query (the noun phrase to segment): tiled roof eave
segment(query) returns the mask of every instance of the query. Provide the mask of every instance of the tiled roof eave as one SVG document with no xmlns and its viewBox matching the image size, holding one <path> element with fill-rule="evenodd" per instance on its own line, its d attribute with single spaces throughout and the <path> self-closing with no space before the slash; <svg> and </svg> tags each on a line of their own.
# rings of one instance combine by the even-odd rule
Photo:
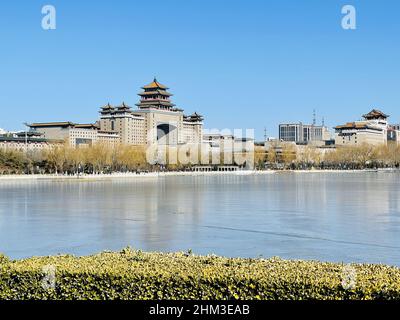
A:
<svg viewBox="0 0 400 320">
<path fill-rule="evenodd" d="M 379 128 L 372 127 L 368 126 L 360 127 L 344 127 L 338 126 L 333 128 L 336 130 L 370 130 L 379 131 L 383 131 L 383 129 Z"/>
<path fill-rule="evenodd" d="M 173 96 L 174 95 L 166 91 L 162 91 L 156 90 L 157 91 L 153 91 L 141 92 L 137 94 L 140 96 L 157 95 L 169 96 Z"/>
</svg>

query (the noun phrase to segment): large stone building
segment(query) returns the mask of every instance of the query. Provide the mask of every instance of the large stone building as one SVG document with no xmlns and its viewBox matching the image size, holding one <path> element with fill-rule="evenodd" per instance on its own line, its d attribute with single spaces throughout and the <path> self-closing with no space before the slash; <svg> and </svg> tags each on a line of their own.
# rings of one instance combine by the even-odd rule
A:
<svg viewBox="0 0 400 320">
<path fill-rule="evenodd" d="M 335 126 L 335 142 L 336 146 L 352 146 L 364 144 L 381 145 L 387 144 L 389 132 L 388 115 L 377 109 L 374 109 L 363 116 L 363 120 L 361 121 L 349 122 L 343 125 Z"/>
<path fill-rule="evenodd" d="M 178 108 L 171 102 L 170 97 L 173 95 L 167 91 L 169 88 L 161 84 L 155 79 L 148 85 L 142 87 L 143 91 L 139 93 L 140 101 L 136 105 L 138 109 L 134 110 L 123 102 L 121 106 L 112 106 L 109 104 L 101 108 L 99 126 L 100 124 L 100 130 L 117 132 L 121 143 L 125 144 L 138 145 L 150 144 L 155 143 L 163 145 L 175 145 L 189 143 L 202 143 L 203 117 L 196 113 L 189 116 L 185 116 L 182 109 Z"/>
<path fill-rule="evenodd" d="M 85 146 L 100 142 L 111 145 L 121 144 L 134 145 L 145 145 L 155 143 L 163 145 L 176 145 L 189 143 L 198 144 L 202 142 L 203 120 L 201 115 L 194 113 L 189 116 L 184 115 L 183 110 L 176 107 L 169 99 L 173 95 L 168 92 L 168 88 L 154 79 L 153 82 L 143 87 L 143 92 L 139 93 L 140 100 L 136 111 L 123 102 L 119 107 L 108 104 L 100 109 L 100 120 L 93 124 L 78 124 L 71 122 L 34 123 L 29 125 L 32 131 L 42 134 L 44 139 L 53 139 L 66 141 L 73 147 Z"/>
<path fill-rule="evenodd" d="M 89 146 L 99 142 L 110 145 L 114 145 L 118 143 L 119 139 L 119 135 L 115 132 L 105 131 L 99 130 L 97 124 L 78 124 L 70 122 L 52 122 L 48 123 L 34 123 L 29 125 L 31 131 L 39 133 L 43 136 L 44 139 L 62 141 L 68 142 L 70 146 L 74 147 Z"/>
</svg>

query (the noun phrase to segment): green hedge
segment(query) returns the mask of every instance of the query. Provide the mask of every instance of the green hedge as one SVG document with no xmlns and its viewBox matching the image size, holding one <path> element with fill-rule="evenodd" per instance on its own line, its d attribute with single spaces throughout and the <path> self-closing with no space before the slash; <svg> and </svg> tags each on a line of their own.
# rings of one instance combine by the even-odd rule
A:
<svg viewBox="0 0 400 320">
<path fill-rule="evenodd" d="M 160 253 L 147 253 L 126 249 L 116 253 L 107 252 L 87 257 L 75 257 L 69 255 L 33 258 L 22 260 L 12 261 L 0 254 L 0 299 L 220 299 L 298 299 L 400 299 L 400 269 L 382 265 L 353 265 L 349 267 L 343 264 L 325 263 L 310 261 L 288 261 L 277 258 L 267 259 L 236 259 L 211 256 L 195 256 L 189 253 L 164 254 Z M 55 286 L 44 286 L 44 266 L 52 266 L 55 271 Z M 345 281 L 354 281 L 349 287 Z"/>
</svg>

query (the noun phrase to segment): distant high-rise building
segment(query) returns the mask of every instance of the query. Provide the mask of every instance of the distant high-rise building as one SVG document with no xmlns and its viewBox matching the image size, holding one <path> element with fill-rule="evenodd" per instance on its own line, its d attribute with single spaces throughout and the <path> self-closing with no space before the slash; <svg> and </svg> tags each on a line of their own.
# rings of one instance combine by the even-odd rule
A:
<svg viewBox="0 0 400 320">
<path fill-rule="evenodd" d="M 330 133 L 327 127 L 311 124 L 305 124 L 301 123 L 297 123 L 279 124 L 279 141 L 294 142 L 298 144 L 321 143 L 330 140 Z"/>
</svg>

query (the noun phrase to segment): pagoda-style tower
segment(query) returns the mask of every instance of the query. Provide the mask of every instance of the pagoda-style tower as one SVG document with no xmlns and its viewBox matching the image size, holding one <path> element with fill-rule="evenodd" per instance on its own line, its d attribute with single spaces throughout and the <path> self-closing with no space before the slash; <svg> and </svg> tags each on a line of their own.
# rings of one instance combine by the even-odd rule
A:
<svg viewBox="0 0 400 320">
<path fill-rule="evenodd" d="M 367 120 L 388 120 L 386 119 L 390 116 L 377 109 L 374 109 L 368 113 L 363 115 L 363 118 Z"/>
<path fill-rule="evenodd" d="M 184 114 L 182 109 L 176 108 L 169 98 L 173 95 L 167 91 L 169 88 L 161 84 L 154 77 L 154 81 L 149 84 L 142 87 L 143 91 L 139 93 L 140 99 L 137 110 L 132 110 L 130 106 L 124 103 L 118 106 L 114 106 L 110 104 L 101 107 L 99 124 L 100 130 L 106 132 L 110 131 L 118 133 L 121 144 L 139 145 L 143 145 L 156 143 L 160 145 L 176 145 L 184 143 L 202 143 L 202 134 L 203 118 L 199 113 L 194 113 L 188 116 Z"/>
<path fill-rule="evenodd" d="M 196 112 L 195 111 L 192 115 L 188 116 L 184 116 L 184 121 L 189 122 L 199 122 L 199 123 L 203 121 L 204 120 L 203 116 L 202 116 Z"/>
<path fill-rule="evenodd" d="M 118 106 L 115 107 L 110 105 L 109 103 L 101 108 L 100 110 L 100 114 L 103 116 L 109 115 L 114 116 L 124 114 L 129 114 L 133 111 L 131 111 L 131 107 L 124 103 L 123 101 L 122 105 Z"/>
<path fill-rule="evenodd" d="M 174 96 L 166 90 L 170 89 L 158 82 L 156 78 L 154 78 L 153 82 L 141 88 L 145 91 L 138 94 L 141 98 L 139 103 L 135 104 L 141 109 L 148 109 L 150 108 L 162 110 L 177 111 L 183 111 L 174 107 L 176 106 L 170 101 L 170 96 Z"/>
<path fill-rule="evenodd" d="M 114 113 L 115 110 L 113 106 L 109 105 L 111 104 L 109 102 L 108 104 L 102 107 L 101 106 L 100 113 L 100 114 L 104 116 L 105 115 L 109 115 L 113 113 Z"/>
<path fill-rule="evenodd" d="M 124 101 L 122 104 L 122 105 L 116 107 L 115 112 L 117 114 L 122 114 L 131 113 L 131 107 L 126 104 L 125 103 Z"/>
</svg>

